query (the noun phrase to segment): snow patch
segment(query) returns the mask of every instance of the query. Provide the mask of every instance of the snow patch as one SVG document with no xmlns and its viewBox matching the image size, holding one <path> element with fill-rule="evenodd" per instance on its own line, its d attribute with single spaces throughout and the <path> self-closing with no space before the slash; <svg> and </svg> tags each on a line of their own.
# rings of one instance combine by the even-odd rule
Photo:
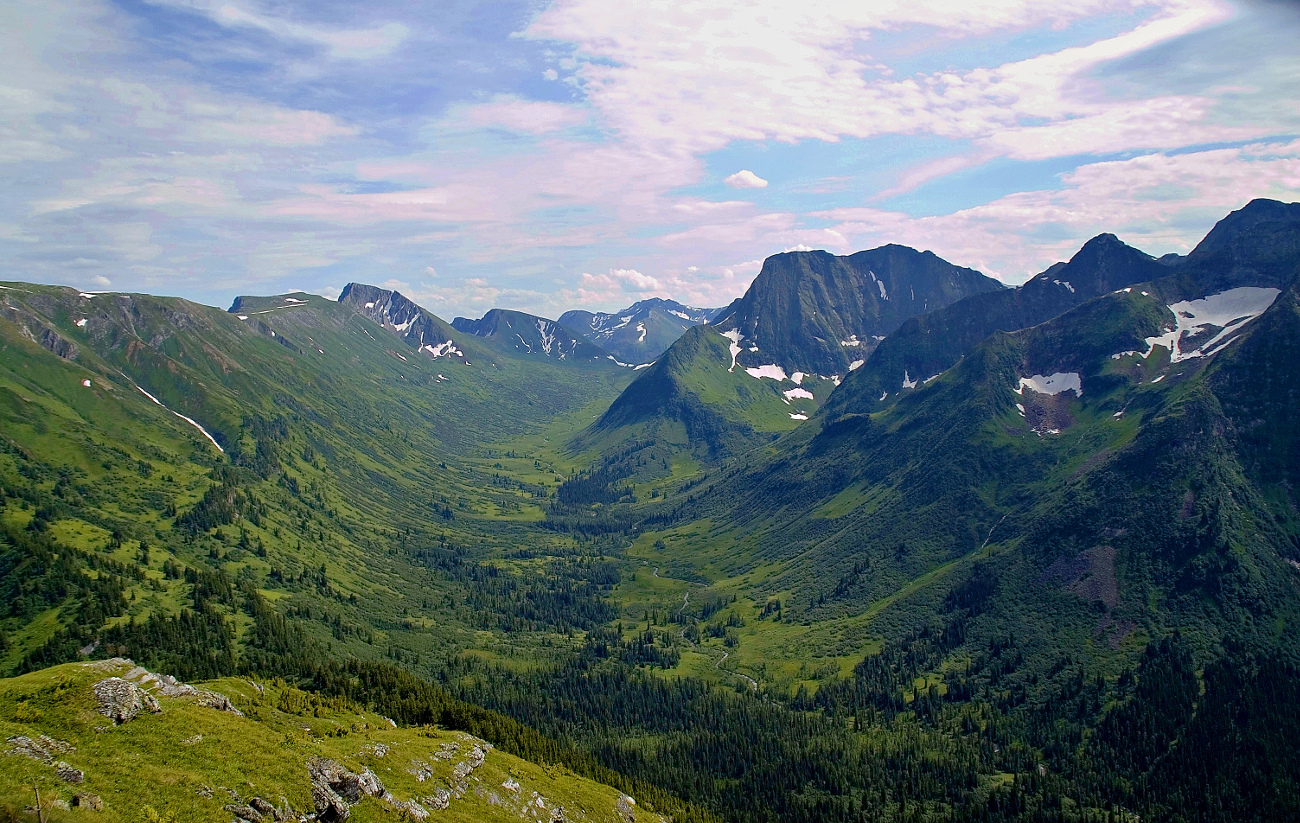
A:
<svg viewBox="0 0 1300 823">
<path fill-rule="evenodd" d="M 241 321 L 246 321 L 250 318 L 246 315 L 237 315 L 237 318 Z"/>
<path fill-rule="evenodd" d="M 1025 407 L 1021 404 L 1017 403 L 1015 406 L 1019 412 L 1020 416 L 1025 417 Z"/>
<path fill-rule="evenodd" d="M 86 318 L 81 318 L 76 321 L 75 325 L 80 328 L 85 327 L 88 322 Z"/>
<path fill-rule="evenodd" d="M 1058 373 L 1046 376 L 1042 375 L 1035 375 L 1029 378 L 1021 378 L 1015 392 L 1021 394 L 1026 387 L 1039 394 L 1056 395 L 1066 391 L 1074 391 L 1077 397 L 1082 395 L 1081 378 L 1078 373 Z"/>
<path fill-rule="evenodd" d="M 796 385 L 800 385 L 805 376 L 805 372 L 797 371 L 790 375 L 789 379 Z"/>
<path fill-rule="evenodd" d="M 1145 339 L 1149 349 L 1144 356 L 1149 357 L 1157 345 L 1171 350 L 1171 363 L 1209 355 L 1228 344 L 1245 325 L 1268 309 L 1280 293 L 1277 288 L 1241 287 L 1190 301 L 1183 301 L 1167 306 L 1176 318 L 1176 327 L 1159 336 Z M 1182 337 L 1189 331 L 1194 335 L 1209 326 L 1220 327 L 1221 331 L 1200 348 L 1185 353 L 1181 348 Z"/>
<path fill-rule="evenodd" d="M 882 394 L 878 401 L 884 401 L 888 396 L 888 392 L 886 391 L 882 391 Z"/>
<path fill-rule="evenodd" d="M 674 310 L 668 310 L 668 314 L 669 313 L 680 318 L 689 321 L 693 319 L 688 315 L 686 313 Z"/>
<path fill-rule="evenodd" d="M 1150 381 L 1152 385 L 1160 382 L 1165 379 L 1166 375 L 1162 374 Z"/>
<path fill-rule="evenodd" d="M 292 303 L 306 303 L 307 301 L 291 297 L 285 297 L 283 302 Z"/>
<path fill-rule="evenodd" d="M 638 322 L 636 326 L 637 331 L 639 331 L 640 335 L 637 341 L 638 343 L 642 343 L 646 340 L 647 332 L 643 322 Z"/>
<path fill-rule="evenodd" d="M 790 413 L 789 415 L 792 420 L 796 420 L 805 421 L 809 419 L 807 414 L 801 412 L 797 413 Z"/>
<path fill-rule="evenodd" d="M 933 381 L 940 377 L 940 374 L 936 374 L 922 381 L 923 385 L 928 384 Z"/>
<path fill-rule="evenodd" d="M 1068 289 L 1072 293 L 1076 292 L 1074 288 L 1068 281 L 1053 280 L 1052 282 L 1055 284 L 1060 285 Z"/>
<path fill-rule="evenodd" d="M 806 389 L 800 388 L 795 388 L 783 392 L 784 396 L 789 399 L 801 398 L 810 400 L 814 399 L 814 395 Z"/>
<path fill-rule="evenodd" d="M 853 371 L 859 368 L 866 363 L 864 359 L 859 359 L 852 362 L 849 366 L 849 372 Z"/>
<path fill-rule="evenodd" d="M 649 363 L 640 364 L 633 367 L 633 371 L 644 369 L 649 367 L 653 365 L 653 361 Z"/>
<path fill-rule="evenodd" d="M 881 298 L 885 300 L 889 299 L 886 289 L 885 285 L 882 280 L 877 280 L 876 282 L 879 288 Z"/>
<path fill-rule="evenodd" d="M 907 370 L 905 368 L 905 372 L 902 384 L 902 389 L 910 389 L 914 388 L 918 385 L 917 381 L 911 379 Z"/>
<path fill-rule="evenodd" d="M 370 309 L 374 307 L 376 303 L 372 302 L 368 302 L 364 304 L 366 309 Z"/>
<path fill-rule="evenodd" d="M 412 324 L 413 320 L 408 320 L 400 324 L 394 326 L 394 331 L 400 333 L 404 333 Z"/>
<path fill-rule="evenodd" d="M 92 386 L 91 380 L 87 379 L 83 379 L 81 382 L 82 386 L 88 388 Z"/>
<path fill-rule="evenodd" d="M 448 340 L 441 343 L 436 346 L 427 344 L 421 346 L 418 351 L 425 352 L 435 359 L 442 356 L 454 355 L 464 357 L 463 352 L 456 347 L 453 341 Z"/>
<path fill-rule="evenodd" d="M 746 368 L 745 371 L 751 376 L 757 379 L 768 378 L 779 381 L 783 381 L 787 379 L 786 373 L 781 366 L 774 364 L 769 364 L 756 367 Z"/>
<path fill-rule="evenodd" d="M 136 384 L 133 383 L 138 390 L 154 403 L 170 412 L 177 417 L 183 420 L 193 426 L 216 447 L 219 452 L 224 453 L 224 449 L 220 446 L 210 433 L 196 421 L 191 418 L 169 409 L 154 396 Z"/>
<path fill-rule="evenodd" d="M 732 361 L 728 371 L 733 372 L 737 364 L 736 359 L 741 350 L 739 343 L 743 336 L 737 328 L 726 332 L 722 332 L 721 335 L 731 341 L 729 347 Z"/>
<path fill-rule="evenodd" d="M 840 345 L 843 347 L 857 347 L 862 345 L 862 341 L 858 339 L 856 335 L 850 335 L 848 339 L 840 341 Z"/>
</svg>

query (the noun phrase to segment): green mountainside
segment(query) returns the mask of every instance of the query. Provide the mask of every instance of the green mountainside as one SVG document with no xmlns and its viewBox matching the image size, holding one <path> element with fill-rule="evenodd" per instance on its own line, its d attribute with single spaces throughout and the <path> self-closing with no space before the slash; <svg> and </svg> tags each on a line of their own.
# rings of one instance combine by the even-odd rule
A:
<svg viewBox="0 0 1300 823">
<path fill-rule="evenodd" d="M 538 766 L 465 732 L 418 726 L 402 727 L 342 696 L 320 697 L 276 679 L 261 682 L 237 677 L 189 685 L 118 659 L 60 666 L 0 682 L 0 729 L 7 741 L 0 781 L 0 808 L 12 816 L 39 803 L 45 820 L 101 820 L 276 821 L 313 819 L 497 821 L 662 821 L 666 818 L 638 807 L 635 799 L 559 766 Z"/>
<path fill-rule="evenodd" d="M 652 440 L 692 451 L 707 462 L 746 451 L 770 436 L 794 429 L 824 402 L 845 374 L 860 366 L 879 341 L 912 314 L 944 306 L 973 294 L 1005 292 L 999 283 L 971 270 L 954 266 L 930 253 L 891 245 L 841 258 L 822 252 L 791 252 L 769 257 L 748 292 L 706 325 L 689 330 L 635 382 L 575 444 L 576 449 L 610 451 L 615 445 Z"/>
<path fill-rule="evenodd" d="M 660 298 L 650 298 L 635 303 L 623 310 L 615 313 L 593 312 L 582 310 L 570 310 L 560 316 L 559 323 L 571 329 L 614 354 L 620 361 L 635 365 L 649 363 L 658 357 L 688 329 L 693 326 L 709 322 L 722 310 L 694 308 Z"/>
<path fill-rule="evenodd" d="M 493 309 L 478 320 L 457 317 L 451 324 L 455 330 L 491 340 L 520 354 L 571 361 L 607 361 L 613 359 L 605 350 L 581 337 L 576 336 L 560 323 L 513 310 Z"/>
<path fill-rule="evenodd" d="M 351 820 L 418 814 L 455 819 L 613 820 L 903 821 L 1271 821 L 1299 816 L 1300 500 L 1296 499 L 1300 405 L 1300 205 L 1256 201 L 1222 220 L 1188 257 L 1154 260 L 1105 234 L 1019 290 L 995 286 L 916 319 L 879 313 L 836 343 L 869 327 L 886 339 L 838 384 L 770 357 L 776 329 L 749 334 L 726 322 L 690 327 L 654 364 L 635 372 L 608 360 L 554 359 L 454 328 L 395 292 L 352 283 L 337 303 L 306 294 L 238 298 L 230 313 L 171 298 L 0 283 L 0 665 L 1 819 L 35 820 L 33 782 L 50 819 L 275 819 L 283 796 L 298 815 L 320 810 L 308 763 L 340 797 L 374 776 L 385 788 L 348 802 Z M 859 259 L 855 296 L 900 299 L 910 270 L 939 294 L 947 264 L 897 246 L 859 256 L 783 255 L 769 280 L 795 290 L 751 305 L 816 307 L 845 260 Z M 119 725 L 96 713 L 95 685 L 116 674 L 152 692 L 160 707 Z M 938 358 L 880 403 L 880 386 L 916 326 L 929 330 L 919 356 Z M 198 684 L 201 695 L 132 667 L 118 657 Z M 955 307 L 983 299 L 1001 308 L 963 316 Z"/>
</svg>

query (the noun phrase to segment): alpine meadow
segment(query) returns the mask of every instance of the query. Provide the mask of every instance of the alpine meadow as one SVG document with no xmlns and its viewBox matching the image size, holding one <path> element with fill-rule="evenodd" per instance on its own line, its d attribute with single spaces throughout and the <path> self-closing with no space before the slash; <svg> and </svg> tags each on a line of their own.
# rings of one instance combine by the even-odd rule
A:
<svg viewBox="0 0 1300 823">
<path fill-rule="evenodd" d="M 190 1 L 21 3 L 0 15 L 0 95 L 10 110 L 0 140 L 0 580 L 0 822 L 524 821 L 550 823 L 1260 823 L 1300 816 L 1300 89 L 1299 16 L 1288 4 L 1203 1 L 1078 4 L 755 4 L 444 3 L 433 8 Z"/>
</svg>

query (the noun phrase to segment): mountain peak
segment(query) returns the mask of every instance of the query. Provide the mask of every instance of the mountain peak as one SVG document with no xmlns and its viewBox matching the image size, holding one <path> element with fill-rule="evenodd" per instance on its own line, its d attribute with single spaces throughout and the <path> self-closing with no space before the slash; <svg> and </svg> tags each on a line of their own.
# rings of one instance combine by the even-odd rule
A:
<svg viewBox="0 0 1300 823">
<path fill-rule="evenodd" d="M 493 308 L 477 320 L 461 317 L 455 318 L 451 325 L 456 331 L 495 341 L 499 344 L 522 354 L 572 362 L 587 361 L 605 362 L 611 358 L 605 350 L 574 334 L 565 326 L 555 321 L 516 310 Z"/>
<path fill-rule="evenodd" d="M 844 375 L 869 354 L 875 343 L 910 318 L 980 292 L 1002 290 L 1002 284 L 971 269 L 956 266 L 931 253 L 893 244 L 840 257 L 824 251 L 788 252 L 768 257 L 748 292 L 713 321 L 716 326 L 739 330 L 747 342 L 737 361 L 748 367 L 774 363 L 789 372 L 801 371 L 813 374 Z"/>
</svg>

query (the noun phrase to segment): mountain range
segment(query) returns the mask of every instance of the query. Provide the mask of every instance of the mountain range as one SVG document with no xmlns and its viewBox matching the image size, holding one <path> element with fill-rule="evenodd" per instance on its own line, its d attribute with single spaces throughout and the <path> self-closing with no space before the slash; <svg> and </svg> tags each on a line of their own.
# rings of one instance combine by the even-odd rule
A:
<svg viewBox="0 0 1300 823">
<path fill-rule="evenodd" d="M 689 328 L 712 320 L 721 309 L 698 309 L 660 298 L 650 298 L 635 303 L 616 314 L 579 310 L 567 311 L 560 316 L 559 322 L 615 355 L 619 360 L 632 364 L 649 363 L 659 356 Z"/>
<path fill-rule="evenodd" d="M 35 780 L 51 804 L 108 800 L 105 820 L 190 813 L 195 820 L 280 819 L 249 804 L 277 787 L 295 809 L 318 810 L 307 759 L 328 756 L 353 777 L 366 767 L 392 791 L 358 798 L 357 819 L 409 818 L 408 799 L 458 795 L 446 813 L 556 820 L 553 798 L 563 798 L 563 819 L 930 821 L 1276 820 L 1296 817 L 1300 688 L 1300 438 L 1300 205 L 1256 200 L 1222 219 L 1188 255 L 1154 258 L 1105 233 L 1018 288 L 899 245 L 845 256 L 796 251 L 770 257 L 746 294 L 716 314 L 648 300 L 620 314 L 547 319 L 502 309 L 448 324 L 398 293 L 354 282 L 334 301 L 302 293 L 237 299 L 228 312 L 175 299 L 8 282 L 0 286 L 0 660 L 13 677 L 0 684 L 0 807 L 21 819 Z M 166 695 L 159 712 L 118 724 L 95 713 L 95 678 L 116 676 L 154 690 L 169 682 L 143 670 L 170 674 L 228 696 L 247 718 Z M 437 751 L 492 744 L 490 786 L 447 771 Z M 198 755 L 218 743 L 240 763 Z M 509 783 L 543 788 L 525 804 Z"/>
</svg>

